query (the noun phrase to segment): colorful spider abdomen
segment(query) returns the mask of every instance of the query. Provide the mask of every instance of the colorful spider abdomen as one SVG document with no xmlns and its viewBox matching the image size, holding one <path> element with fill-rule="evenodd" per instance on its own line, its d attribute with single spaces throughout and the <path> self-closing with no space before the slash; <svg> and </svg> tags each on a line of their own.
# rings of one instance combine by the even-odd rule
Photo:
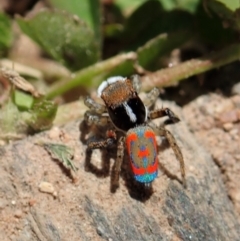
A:
<svg viewBox="0 0 240 241">
<path fill-rule="evenodd" d="M 139 126 L 129 130 L 126 135 L 126 139 L 127 151 L 129 156 L 134 177 L 136 181 L 146 184 L 150 183 L 157 177 L 158 173 L 158 167 L 157 148 L 157 144 L 154 132 L 149 126 Z"/>
<path fill-rule="evenodd" d="M 107 107 L 108 113 L 113 124 L 119 129 L 124 131 L 128 131 L 130 129 L 142 124 L 146 121 L 147 117 L 146 109 L 142 101 L 133 87 L 131 80 L 120 76 L 115 76 L 117 77 L 112 77 L 108 79 L 101 84 L 98 89 L 98 93 L 105 103 L 106 107 Z"/>
</svg>

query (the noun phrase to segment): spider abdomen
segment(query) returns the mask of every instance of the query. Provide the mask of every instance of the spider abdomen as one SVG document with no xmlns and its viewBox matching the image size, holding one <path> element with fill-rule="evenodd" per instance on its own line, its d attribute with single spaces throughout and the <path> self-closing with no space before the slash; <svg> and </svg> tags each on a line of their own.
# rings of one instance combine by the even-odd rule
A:
<svg viewBox="0 0 240 241">
<path fill-rule="evenodd" d="M 134 177 L 136 181 L 147 184 L 153 181 L 157 177 L 158 171 L 157 145 L 154 131 L 148 126 L 139 126 L 129 130 L 127 133 L 126 138 L 127 151 L 129 156 Z"/>
</svg>

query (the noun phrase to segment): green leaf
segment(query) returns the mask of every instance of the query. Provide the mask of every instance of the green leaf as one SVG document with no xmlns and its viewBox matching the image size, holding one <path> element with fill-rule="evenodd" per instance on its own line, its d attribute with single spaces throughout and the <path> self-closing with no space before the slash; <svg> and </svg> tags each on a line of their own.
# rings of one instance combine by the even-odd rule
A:
<svg viewBox="0 0 240 241">
<path fill-rule="evenodd" d="M 77 70 L 92 64 L 96 62 L 99 58 L 100 53 L 99 46 L 96 40 L 92 30 L 82 21 L 78 17 L 74 17 L 68 13 L 60 11 L 56 11 L 42 10 L 35 15 L 27 19 L 25 19 L 19 16 L 17 17 L 17 21 L 21 28 L 23 32 L 33 39 L 35 41 L 50 55 L 55 59 L 59 61 L 65 65 L 72 70 Z"/>
<path fill-rule="evenodd" d="M 128 46 L 127 50 L 134 50 L 143 45 L 148 41 L 153 38 L 163 33 L 167 33 L 174 32 L 182 30 L 188 31 L 193 29 L 193 15 L 185 11 L 176 10 L 172 11 L 165 11 L 161 5 L 158 1 L 147 1 L 138 8 L 127 20 L 125 25 L 125 29 L 122 36 L 122 40 L 126 46 Z M 149 16 L 146 19 L 145 16 Z"/>
<path fill-rule="evenodd" d="M 211 10 L 213 12 L 217 15 L 222 19 L 222 24 L 224 24 L 225 28 L 229 28 L 239 32 L 240 30 L 240 2 L 236 3 L 234 0 L 228 1 L 221 0 L 221 1 L 212 0 L 208 0 L 206 5 L 207 9 Z"/>
<path fill-rule="evenodd" d="M 128 44 L 132 42 L 134 46 L 141 46 L 141 45 L 152 37 L 154 37 L 154 33 L 152 36 L 146 36 L 145 32 L 144 31 L 150 27 L 148 26 L 154 27 L 154 23 L 158 22 L 160 24 L 159 17 L 162 13 L 162 8 L 158 1 L 146 1 L 129 16 L 124 27 L 125 28 L 123 34 L 122 39 L 125 43 L 125 45 L 130 45 Z M 145 17 L 143 22 L 143 16 L 148 16 L 146 19 Z"/>
<path fill-rule="evenodd" d="M 31 109 L 33 105 L 34 99 L 32 95 L 26 93 L 19 90 L 15 90 L 13 93 L 13 99 L 16 106 L 22 110 L 27 110 Z"/>
<path fill-rule="evenodd" d="M 208 4 L 204 9 L 201 5 L 196 13 L 195 30 L 199 37 L 202 44 L 209 44 L 213 45 L 216 50 L 220 46 L 228 45 L 234 42 L 236 38 L 235 37 L 236 33 L 234 29 L 237 29 L 237 27 L 233 21 L 235 20 L 232 17 L 231 20 L 227 17 L 232 15 L 230 10 L 220 3 L 212 0 L 208 0 Z M 228 28 L 224 25 L 228 22 Z M 208 11 L 215 9 L 214 11 L 210 12 Z M 229 25 L 230 23 L 231 21 L 231 25 Z"/>
<path fill-rule="evenodd" d="M 48 100 L 32 99 L 35 98 L 30 95 L 17 90 L 15 90 L 13 94 L 13 98 L 9 98 L 9 100 L 2 108 L 0 112 L 0 123 L 1 129 L 0 134 L 0 138 L 9 139 L 9 140 L 18 138 L 22 135 L 26 135 L 30 131 L 28 130 L 41 131 L 50 128 L 56 115 L 57 109 L 57 105 Z"/>
<path fill-rule="evenodd" d="M 44 99 L 35 99 L 31 110 L 29 111 L 31 115 L 30 119 L 27 121 L 29 122 L 29 126 L 35 131 L 41 131 L 47 129 L 49 129 L 52 125 L 52 124 L 57 112 L 57 105 L 52 101 Z"/>
<path fill-rule="evenodd" d="M 0 56 L 2 56 L 4 51 L 8 48 L 9 48 L 12 42 L 12 38 L 11 23 L 10 19 L 5 14 L 0 12 Z"/>
<path fill-rule="evenodd" d="M 101 17 L 102 19 L 101 12 L 101 8 L 100 1 L 98 0 L 80 0 L 82 1 L 76 0 L 68 0 L 70 1 L 62 0 L 49 0 L 50 3 L 52 7 L 67 11 L 72 14 L 73 14 L 77 15 L 80 19 L 84 20 L 93 31 L 98 42 L 101 43 L 102 38 L 101 33 Z"/>
<path fill-rule="evenodd" d="M 220 2 L 226 6 L 227 8 L 233 12 L 236 10 L 240 7 L 240 3 L 239 0 L 215 0 L 216 2 Z"/>
<path fill-rule="evenodd" d="M 39 144 L 44 146 L 44 147 L 49 153 L 52 157 L 53 159 L 57 159 L 59 161 L 69 170 L 77 171 L 77 169 L 75 166 L 72 162 L 73 154 L 73 150 L 69 147 L 65 145 L 61 144 L 49 143 L 41 143 Z"/>
</svg>

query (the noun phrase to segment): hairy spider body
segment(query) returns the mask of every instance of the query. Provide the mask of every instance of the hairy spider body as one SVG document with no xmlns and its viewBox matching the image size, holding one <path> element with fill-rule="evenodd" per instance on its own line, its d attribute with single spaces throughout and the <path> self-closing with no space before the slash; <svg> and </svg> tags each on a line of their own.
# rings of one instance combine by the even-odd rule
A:
<svg viewBox="0 0 240 241">
<path fill-rule="evenodd" d="M 109 78 L 100 85 L 98 89 L 98 94 L 106 105 L 102 105 L 96 102 L 89 97 L 85 98 L 85 104 L 91 109 L 86 112 L 84 117 L 85 121 L 88 125 L 107 126 L 109 130 L 106 135 L 105 139 L 97 141 L 88 141 L 88 149 L 106 148 L 117 142 L 118 143 L 117 152 L 117 158 L 113 168 L 114 177 L 112 181 L 114 186 L 118 187 L 119 178 L 125 147 L 126 147 L 135 180 L 148 186 L 157 177 L 158 171 L 158 164 L 156 135 L 165 137 L 173 150 L 176 157 L 179 161 L 183 184 L 185 185 L 185 170 L 183 157 L 181 151 L 176 142 L 172 134 L 164 127 L 166 123 L 170 124 L 177 123 L 179 119 L 169 108 L 165 108 L 149 111 L 148 108 L 155 102 L 159 95 L 159 90 L 156 88 L 149 92 L 145 100 L 141 100 L 138 95 L 140 87 L 140 82 L 138 77 L 134 76 L 130 79 L 119 76 Z M 154 125 L 151 120 L 165 116 L 168 117 L 168 121 L 159 126 Z M 120 135 L 116 135 L 117 132 L 124 133 Z"/>
<path fill-rule="evenodd" d="M 158 167 L 157 148 L 157 144 L 154 131 L 148 126 L 139 126 L 129 130 L 126 135 L 126 140 L 127 150 L 131 164 L 131 165 L 135 180 L 142 183 L 150 183 L 157 177 L 158 173 Z"/>
</svg>

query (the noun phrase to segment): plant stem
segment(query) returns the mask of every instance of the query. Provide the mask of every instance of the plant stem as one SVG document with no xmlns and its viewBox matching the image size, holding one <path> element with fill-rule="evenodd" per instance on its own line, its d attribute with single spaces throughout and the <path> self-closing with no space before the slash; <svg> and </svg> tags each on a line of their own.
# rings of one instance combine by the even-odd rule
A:
<svg viewBox="0 0 240 241">
<path fill-rule="evenodd" d="M 73 78 L 69 80 L 65 79 L 53 85 L 49 90 L 46 96 L 48 98 L 53 98 L 62 94 L 68 91 L 69 90 L 79 86 L 85 86 L 85 87 L 89 86 L 94 87 L 98 86 L 100 80 L 101 81 L 98 76 L 108 75 L 109 71 L 117 67 L 123 63 L 129 63 L 129 65 L 133 66 L 133 63 L 136 59 L 136 55 L 133 51 L 128 53 L 122 54 L 106 60 L 79 71 L 75 73 Z"/>
<path fill-rule="evenodd" d="M 240 44 L 234 44 L 229 46 L 222 50 L 209 54 L 209 55 L 199 59 L 193 59 L 182 63 L 178 65 L 173 67 L 160 70 L 152 73 L 143 77 L 142 78 L 142 89 L 146 91 L 150 90 L 154 87 L 166 87 L 175 85 L 179 82 L 194 75 L 196 75 L 219 67 L 230 63 L 234 61 L 239 60 L 240 56 Z"/>
<path fill-rule="evenodd" d="M 185 62 L 173 67 L 160 70 L 144 76 L 142 79 L 142 90 L 147 91 L 154 87 L 166 87 L 175 85 L 179 82 L 194 75 L 200 74 L 212 69 L 217 68 L 230 63 L 239 59 L 240 57 L 240 44 L 233 44 L 220 51 L 212 53 L 202 58 L 198 59 L 193 59 Z M 106 60 L 84 69 L 76 73 L 72 79 L 59 82 L 52 86 L 47 94 L 47 98 L 53 98 L 66 92 L 78 86 L 84 86 L 86 87 L 91 86 L 92 88 L 97 87 L 104 77 L 108 76 L 114 68 L 118 68 L 120 65 L 125 64 L 125 66 L 133 68 L 135 62 L 137 57 L 136 53 L 130 52 L 126 54 L 122 54 Z M 123 68 L 122 69 L 122 75 L 126 76 L 128 72 L 132 72 Z"/>
</svg>

